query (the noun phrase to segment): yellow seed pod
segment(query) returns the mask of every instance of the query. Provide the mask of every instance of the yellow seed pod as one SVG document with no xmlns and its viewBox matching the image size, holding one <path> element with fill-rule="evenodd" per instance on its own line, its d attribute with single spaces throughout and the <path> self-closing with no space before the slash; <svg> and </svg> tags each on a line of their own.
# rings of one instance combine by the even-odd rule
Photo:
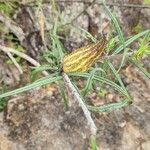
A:
<svg viewBox="0 0 150 150">
<path fill-rule="evenodd" d="M 75 50 L 71 53 L 65 56 L 63 60 L 63 70 L 65 73 L 76 72 L 84 72 L 88 70 L 96 61 L 102 54 L 105 48 L 106 44 L 106 39 L 104 38 L 102 39 L 96 43 L 79 48 Z"/>
</svg>

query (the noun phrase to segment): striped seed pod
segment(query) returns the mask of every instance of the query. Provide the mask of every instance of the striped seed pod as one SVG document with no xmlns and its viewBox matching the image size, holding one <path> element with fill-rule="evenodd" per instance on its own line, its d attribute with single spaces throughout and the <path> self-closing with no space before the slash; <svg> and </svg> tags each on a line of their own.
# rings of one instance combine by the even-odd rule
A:
<svg viewBox="0 0 150 150">
<path fill-rule="evenodd" d="M 63 70 L 65 73 L 76 72 L 84 72 L 88 70 L 96 61 L 102 54 L 105 48 L 106 44 L 106 40 L 107 39 L 103 38 L 101 40 L 96 43 L 79 48 L 75 50 L 71 53 L 65 56 L 63 60 Z"/>
</svg>

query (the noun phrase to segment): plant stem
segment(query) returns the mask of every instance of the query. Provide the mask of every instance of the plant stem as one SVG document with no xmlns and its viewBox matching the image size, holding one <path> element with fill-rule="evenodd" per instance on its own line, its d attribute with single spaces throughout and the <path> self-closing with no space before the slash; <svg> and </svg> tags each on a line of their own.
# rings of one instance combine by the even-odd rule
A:
<svg viewBox="0 0 150 150">
<path fill-rule="evenodd" d="M 63 79 L 67 87 L 67 88 L 73 97 L 79 104 L 81 107 L 88 122 L 89 127 L 90 125 L 91 134 L 95 136 L 97 132 L 97 128 L 91 116 L 91 113 L 90 112 L 83 101 L 81 96 L 75 87 L 72 83 L 70 79 L 66 73 L 64 73 L 62 74 L 63 78 Z"/>
</svg>

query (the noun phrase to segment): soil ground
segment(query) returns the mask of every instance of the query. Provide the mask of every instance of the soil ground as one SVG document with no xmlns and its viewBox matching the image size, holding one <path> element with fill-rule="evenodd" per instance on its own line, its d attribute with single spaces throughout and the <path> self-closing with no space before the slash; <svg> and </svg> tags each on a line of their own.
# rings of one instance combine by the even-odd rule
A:
<svg viewBox="0 0 150 150">
<path fill-rule="evenodd" d="M 64 104 L 57 85 L 53 84 L 54 85 L 48 85 L 41 88 L 37 88 L 28 92 L 9 98 L 8 104 L 4 110 L 0 112 L 0 150 L 77 150 L 90 150 L 89 139 L 90 134 L 86 119 L 81 109 L 75 101 L 70 99 L 70 106 L 68 111 L 65 111 Z M 133 65 L 127 63 L 121 71 L 121 76 L 126 87 L 132 97 L 133 103 L 125 108 L 117 109 L 113 111 L 105 113 L 91 113 L 98 129 L 97 140 L 97 144 L 98 150 L 150 150 L 150 80 Z M 143 25 L 141 26 L 145 29 L 150 28 L 150 9 L 114 7 L 126 35 L 132 35 L 136 22 Z M 27 84 L 27 80 L 30 72 L 29 66 L 25 67 L 24 75 L 22 77 L 14 65 L 5 63 L 5 56 L 1 54 L 0 65 L 0 73 L 4 82 L 1 86 L 8 85 L 10 89 L 14 89 L 20 86 Z M 104 21 L 108 19 L 108 17 L 105 13 L 102 7 L 96 4 L 89 8 L 87 12 L 78 17 L 74 24 L 78 26 L 80 21 L 80 27 L 89 28 L 89 23 L 93 24 L 92 31 L 100 31 Z M 119 94 L 115 92 L 112 88 L 107 87 L 107 94 L 105 98 L 98 96 L 96 91 L 91 91 L 87 97 L 99 105 L 102 102 L 111 102 L 114 100 L 119 98 Z M 67 18 L 71 14 L 78 14 L 86 5 L 82 3 L 61 3 L 61 6 Z M 68 50 L 78 47 L 83 44 L 84 40 L 79 34 L 70 34 L 67 40 L 63 40 L 64 44 Z M 25 26 L 28 17 L 22 17 L 23 13 L 26 14 L 27 8 L 22 8 L 17 14 L 16 22 L 22 26 L 26 32 L 31 32 L 30 23 Z M 31 51 L 27 51 L 28 54 L 38 60 L 39 60 L 39 52 L 33 50 L 35 49 L 31 45 L 26 47 L 28 49 L 32 47 Z M 146 57 L 141 60 L 147 70 L 150 71 L 150 57 Z M 45 17 L 51 11 L 51 7 L 43 4 Z M 39 37 L 37 33 L 32 39 Z M 105 32 L 109 32 L 110 28 L 108 27 Z M 117 0 L 118 3 L 122 4 L 121 1 Z M 137 0 L 137 3 L 142 3 Z M 137 19 L 137 14 L 140 14 Z M 127 0 L 124 1 L 128 3 Z"/>
</svg>

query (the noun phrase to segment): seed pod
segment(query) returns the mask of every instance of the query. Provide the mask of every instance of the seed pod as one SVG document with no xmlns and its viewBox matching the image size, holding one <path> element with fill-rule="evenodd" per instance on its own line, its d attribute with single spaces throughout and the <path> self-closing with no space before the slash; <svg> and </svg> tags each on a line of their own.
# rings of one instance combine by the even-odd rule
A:
<svg viewBox="0 0 150 150">
<path fill-rule="evenodd" d="M 71 53 L 65 56 L 63 60 L 63 70 L 65 73 L 74 72 L 84 72 L 88 70 L 96 61 L 101 55 L 103 52 L 105 48 L 106 44 L 106 39 L 104 38 L 102 39 L 96 43 L 79 48 L 75 50 Z"/>
</svg>

